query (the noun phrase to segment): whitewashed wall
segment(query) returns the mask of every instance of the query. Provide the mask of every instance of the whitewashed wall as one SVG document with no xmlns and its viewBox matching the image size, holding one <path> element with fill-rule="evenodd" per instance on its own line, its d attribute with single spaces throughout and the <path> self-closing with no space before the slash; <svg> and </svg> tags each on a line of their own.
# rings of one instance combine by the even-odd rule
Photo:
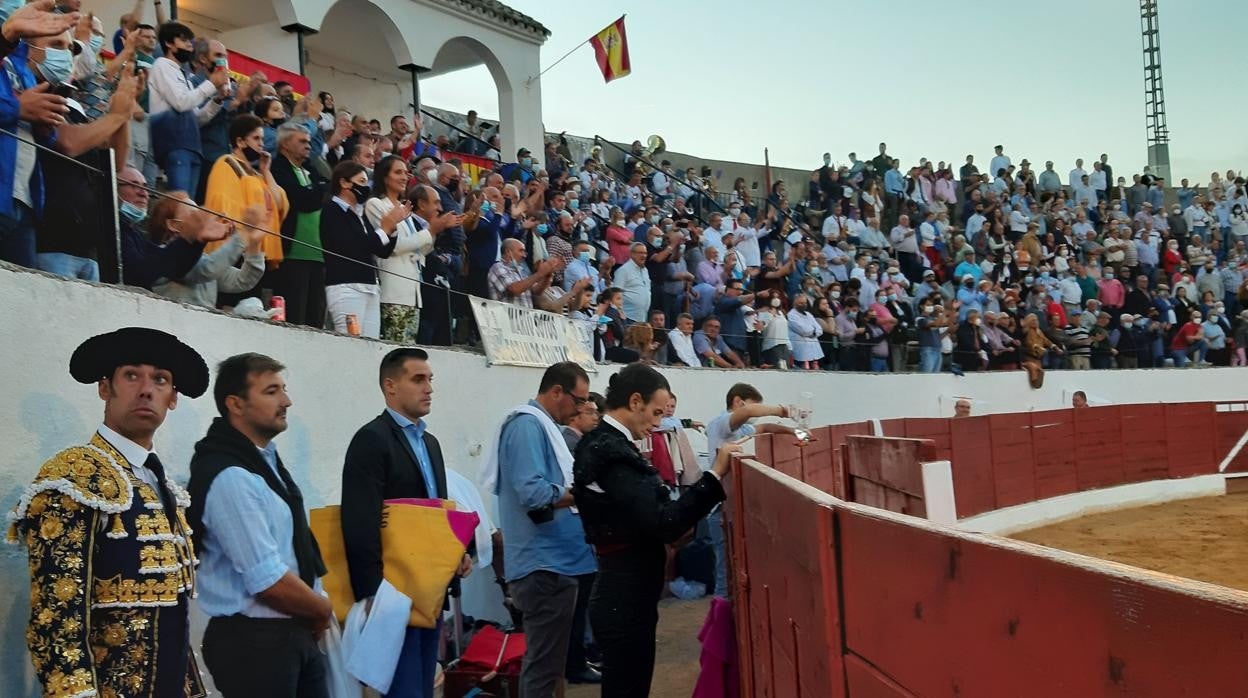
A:
<svg viewBox="0 0 1248 698">
<path fill-rule="evenodd" d="M 199 350 L 211 365 L 232 354 L 256 350 L 285 362 L 293 401 L 289 430 L 276 441 L 311 507 L 339 502 L 342 456 L 354 431 L 384 408 L 376 383 L 377 364 L 391 345 L 236 318 L 184 306 L 139 292 L 62 280 L 0 264 L 0 488 L 0 509 L 9 510 L 44 460 L 66 446 L 87 440 L 102 418 L 102 405 L 93 387 L 78 385 L 67 373 L 70 353 L 85 337 L 133 324 L 171 331 Z M 1068 404 L 1071 391 L 1084 388 L 1094 400 L 1121 403 L 1245 398 L 1246 370 L 1051 372 L 1044 390 L 1031 391 L 1022 372 L 955 376 L 817 374 L 671 369 L 665 371 L 680 398 L 682 416 L 707 421 L 723 409 L 723 395 L 735 381 L 752 381 L 770 401 L 791 402 L 807 391 L 814 394 L 815 423 L 831 423 L 903 416 L 951 415 L 955 396 L 971 397 L 977 413 L 1052 408 Z M 449 466 L 475 479 L 480 451 L 504 410 L 534 395 L 541 370 L 487 365 L 483 356 L 458 350 L 433 350 L 436 389 L 429 429 L 440 438 Z M 24 549 L 0 545 L 0 696 L 38 695 L 23 642 L 29 595 Z M 183 399 L 158 434 L 156 445 L 173 476 L 185 482 L 191 449 L 216 413 L 210 395 L 195 400 Z M 499 610 L 489 572 L 474 576 L 466 602 L 484 616 Z M 594 390 L 604 391 L 609 368 L 605 366 L 592 380 Z"/>
</svg>

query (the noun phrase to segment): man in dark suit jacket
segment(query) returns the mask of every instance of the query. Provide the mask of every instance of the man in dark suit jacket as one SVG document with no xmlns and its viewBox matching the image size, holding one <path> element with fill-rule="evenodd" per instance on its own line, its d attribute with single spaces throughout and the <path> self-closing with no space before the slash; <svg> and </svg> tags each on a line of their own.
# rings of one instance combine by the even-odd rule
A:
<svg viewBox="0 0 1248 698">
<path fill-rule="evenodd" d="M 446 471 L 438 439 L 426 431 L 423 419 L 431 412 L 433 374 L 425 350 L 399 347 L 386 355 L 380 365 L 380 384 L 387 407 L 383 413 L 359 429 L 348 447 L 344 463 L 342 497 L 342 530 L 353 593 L 357 600 L 372 599 L 383 579 L 383 563 L 380 533 L 384 500 L 400 498 L 447 498 Z M 388 696 L 432 697 L 439 630 L 408 627 L 399 663 Z M 465 576 L 471 569 L 471 557 L 466 554 L 458 576 Z"/>
</svg>

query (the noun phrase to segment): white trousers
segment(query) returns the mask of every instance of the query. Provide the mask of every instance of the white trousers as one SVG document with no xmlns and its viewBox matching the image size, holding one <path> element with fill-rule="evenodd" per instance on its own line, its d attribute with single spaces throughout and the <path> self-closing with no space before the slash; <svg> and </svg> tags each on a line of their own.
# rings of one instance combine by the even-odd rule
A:
<svg viewBox="0 0 1248 698">
<path fill-rule="evenodd" d="M 335 331 L 347 335 L 347 315 L 355 315 L 359 323 L 361 336 L 376 339 L 380 337 L 380 303 L 379 286 L 375 284 L 334 284 L 326 287 L 327 310 Z"/>
</svg>

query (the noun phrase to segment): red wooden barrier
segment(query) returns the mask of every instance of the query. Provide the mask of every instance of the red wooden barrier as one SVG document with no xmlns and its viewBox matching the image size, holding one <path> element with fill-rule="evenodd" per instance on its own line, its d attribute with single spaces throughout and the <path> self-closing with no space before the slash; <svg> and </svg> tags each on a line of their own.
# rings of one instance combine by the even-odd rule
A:
<svg viewBox="0 0 1248 698">
<path fill-rule="evenodd" d="M 792 483 L 771 469 L 739 462 L 736 475 L 740 492 L 729 518 L 738 544 L 744 547 L 744 555 L 733 558 L 738 580 L 736 606 L 745 613 L 737 615 L 737 634 L 747 649 L 740 657 L 743 668 L 749 664 L 745 695 L 778 698 L 798 696 L 845 696 L 844 677 L 832 507 L 794 491 Z"/>
<path fill-rule="evenodd" d="M 1235 660 L 1248 650 L 1248 594 L 987 536 L 969 534 L 828 497 L 767 466 L 740 460 L 730 481 L 726 523 L 733 560 L 736 621 L 744 695 L 765 697 L 910 698 L 917 696 L 1240 696 L 1248 682 L 1248 664 Z M 880 457 L 879 478 L 891 470 L 889 454 L 917 443 L 930 452 L 931 442 L 855 437 L 845 445 L 848 469 L 856 473 L 858 458 L 871 452 Z M 1031 430 L 1076 430 L 1048 415 L 1032 415 Z M 1071 482 L 1075 471 L 1067 466 L 1065 475 L 1047 482 Z"/>
<path fill-rule="evenodd" d="M 1216 432 L 1214 425 L 1215 408 L 1213 403 L 1181 403 L 1165 405 L 1166 448 L 1169 459 L 1170 477 L 1185 477 L 1216 472 L 1220 458 L 1215 458 Z"/>
<path fill-rule="evenodd" d="M 1033 501 L 1037 498 L 1035 476 L 1035 464 L 1029 414 L 998 414 L 988 416 L 991 444 L 991 455 L 994 472 L 994 490 L 996 506 L 1000 508 Z"/>
<path fill-rule="evenodd" d="M 1031 431 L 1035 464 L 1036 498 L 1041 499 L 1077 492 L 1078 488 L 1075 453 L 1074 422 L 1071 409 L 1031 412 Z"/>
<path fill-rule="evenodd" d="M 1123 482 L 1141 482 L 1169 478 L 1169 473 L 1166 442 L 1165 405 L 1153 405 L 1134 405 L 1123 408 L 1120 412 L 1121 426 L 1123 477 Z"/>
<path fill-rule="evenodd" d="M 906 418 L 904 437 L 913 438 L 929 439 L 933 441 L 936 451 L 936 459 L 941 460 L 951 460 L 952 452 L 952 444 L 950 426 L 950 418 Z"/>
<path fill-rule="evenodd" d="M 935 460 L 935 449 L 932 441 L 912 439 L 865 436 L 850 436 L 848 440 L 846 471 L 851 483 L 852 500 L 887 510 L 926 518 L 926 509 L 923 496 L 922 462 Z"/>
<path fill-rule="evenodd" d="M 914 523 L 851 505 L 837 506 L 846 648 L 907 690 L 921 696 L 1100 696 L 1104 695 L 1203 696 L 1241 695 L 1248 679 L 1248 665 L 1229 659 L 1248 649 L 1248 594 L 1089 561 L 1074 555 Z"/>
<path fill-rule="evenodd" d="M 952 451 L 951 463 L 958 517 L 963 518 L 996 509 L 995 475 L 992 465 L 992 456 L 990 446 L 990 426 L 987 416 L 949 419 Z"/>
<path fill-rule="evenodd" d="M 1076 465 L 1079 490 L 1087 490 L 1113 486 L 1124 483 L 1122 459 L 1123 450 L 1120 413 L 1122 409 L 1119 405 L 1079 410 L 1074 416 L 1076 451 Z"/>
<path fill-rule="evenodd" d="M 1216 460 L 1219 466 L 1223 458 L 1230 454 L 1244 434 L 1248 432 L 1248 411 L 1240 410 L 1238 411 L 1221 411 L 1216 413 L 1215 420 L 1217 433 L 1216 446 Z M 1241 472 L 1248 471 L 1248 447 L 1245 447 L 1233 458 L 1226 469 L 1227 472 Z"/>
</svg>

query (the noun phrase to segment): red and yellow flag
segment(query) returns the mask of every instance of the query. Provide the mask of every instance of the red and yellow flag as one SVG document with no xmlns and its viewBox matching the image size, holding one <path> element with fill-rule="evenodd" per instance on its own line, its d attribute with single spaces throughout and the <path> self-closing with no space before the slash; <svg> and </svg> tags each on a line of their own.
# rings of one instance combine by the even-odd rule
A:
<svg viewBox="0 0 1248 698">
<path fill-rule="evenodd" d="M 606 82 L 626 76 L 631 72 L 626 36 L 624 15 L 590 39 L 595 50 L 597 62 Z"/>
</svg>

